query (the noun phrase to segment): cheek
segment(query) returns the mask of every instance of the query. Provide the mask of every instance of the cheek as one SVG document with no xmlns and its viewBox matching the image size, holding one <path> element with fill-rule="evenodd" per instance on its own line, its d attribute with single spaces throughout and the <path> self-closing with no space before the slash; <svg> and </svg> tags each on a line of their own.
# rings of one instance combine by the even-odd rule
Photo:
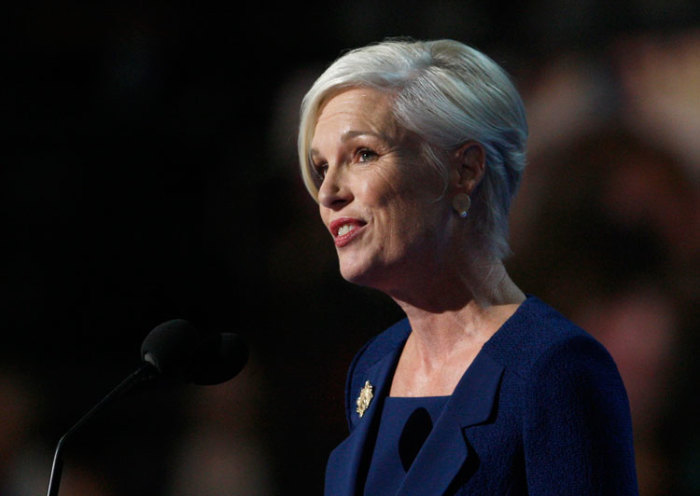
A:
<svg viewBox="0 0 700 496">
<path fill-rule="evenodd" d="M 377 171 L 365 181 L 360 181 L 357 187 L 358 195 L 363 198 L 365 203 L 376 206 L 381 206 L 386 205 L 395 194 L 388 176 L 380 171 Z"/>
<path fill-rule="evenodd" d="M 394 170 L 387 170 L 380 168 L 375 170 L 372 178 L 361 185 L 361 194 L 367 205 L 387 210 L 390 210 L 406 198 L 406 185 L 402 184 L 401 179 Z"/>
<path fill-rule="evenodd" d="M 428 246 L 434 243 L 439 243 L 447 229 L 447 224 L 450 212 L 444 202 L 434 197 L 427 197 L 424 191 L 413 191 L 402 197 L 402 201 L 398 201 L 392 213 L 394 217 L 395 233 L 396 237 L 406 244 Z"/>
<path fill-rule="evenodd" d="M 433 214 L 433 207 L 414 201 L 396 201 L 391 206 L 385 210 L 386 217 L 385 220 L 388 228 L 387 245 L 394 249 L 404 250 L 411 247 L 423 244 L 434 236 L 438 220 Z"/>
</svg>

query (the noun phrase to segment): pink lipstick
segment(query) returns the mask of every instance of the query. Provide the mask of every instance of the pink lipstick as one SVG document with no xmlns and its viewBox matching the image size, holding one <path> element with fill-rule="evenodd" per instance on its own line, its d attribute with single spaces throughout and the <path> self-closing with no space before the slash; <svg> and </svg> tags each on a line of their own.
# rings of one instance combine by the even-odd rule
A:
<svg viewBox="0 0 700 496">
<path fill-rule="evenodd" d="M 358 219 L 346 217 L 334 220 L 330 223 L 329 228 L 330 231 L 333 236 L 336 247 L 341 247 L 346 245 L 362 232 L 362 229 L 366 223 Z"/>
</svg>

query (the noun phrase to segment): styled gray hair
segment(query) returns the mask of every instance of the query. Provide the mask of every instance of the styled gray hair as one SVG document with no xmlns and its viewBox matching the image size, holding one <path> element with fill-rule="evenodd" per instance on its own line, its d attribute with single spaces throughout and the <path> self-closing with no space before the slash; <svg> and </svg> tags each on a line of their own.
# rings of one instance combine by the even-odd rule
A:
<svg viewBox="0 0 700 496">
<path fill-rule="evenodd" d="M 485 252 L 502 260 L 509 254 L 508 237 L 508 213 L 525 165 L 525 151 L 528 132 L 523 102 L 507 73 L 493 60 L 477 50 L 454 40 L 416 41 L 389 40 L 347 52 L 330 65 L 307 92 L 301 104 L 298 150 L 303 180 L 311 195 L 317 200 L 318 188 L 310 158 L 310 147 L 318 116 L 325 102 L 342 91 L 358 87 L 367 87 L 389 92 L 394 98 L 393 114 L 397 124 L 421 137 L 423 158 L 441 173 L 447 186 L 446 156 L 471 139 L 481 144 L 486 152 L 486 168 L 484 177 L 472 195 L 472 205 L 468 220 L 473 226 L 472 232 Z"/>
</svg>

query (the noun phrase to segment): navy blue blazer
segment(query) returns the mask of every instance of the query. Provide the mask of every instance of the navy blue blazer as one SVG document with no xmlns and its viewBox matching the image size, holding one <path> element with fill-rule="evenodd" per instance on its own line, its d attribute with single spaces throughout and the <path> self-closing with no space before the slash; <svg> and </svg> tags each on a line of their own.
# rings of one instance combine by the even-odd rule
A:
<svg viewBox="0 0 700 496">
<path fill-rule="evenodd" d="M 631 421 L 627 396 L 616 366 L 607 352 L 596 340 L 537 298 L 530 296 L 484 346 L 463 376 L 410 468 L 397 496 L 474 495 L 478 496 L 521 495 L 627 496 L 638 494 L 634 461 Z M 326 471 L 325 496 L 361 496 L 383 398 L 387 395 L 398 358 L 411 330 L 407 320 L 402 320 L 371 340 L 357 355 L 351 365 L 346 386 L 346 412 L 351 433 L 330 455 Z M 362 417 L 356 412 L 356 400 L 367 381 L 373 386 L 373 397 Z"/>
</svg>

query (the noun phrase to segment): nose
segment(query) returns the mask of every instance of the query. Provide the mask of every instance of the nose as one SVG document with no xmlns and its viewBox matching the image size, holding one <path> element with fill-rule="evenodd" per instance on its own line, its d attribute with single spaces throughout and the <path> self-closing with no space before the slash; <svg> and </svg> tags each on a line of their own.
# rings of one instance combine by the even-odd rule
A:
<svg viewBox="0 0 700 496">
<path fill-rule="evenodd" d="M 334 210 L 338 210 L 349 203 L 352 199 L 351 189 L 342 170 L 337 167 L 329 166 L 325 176 L 318 190 L 318 201 L 321 206 Z"/>
</svg>

